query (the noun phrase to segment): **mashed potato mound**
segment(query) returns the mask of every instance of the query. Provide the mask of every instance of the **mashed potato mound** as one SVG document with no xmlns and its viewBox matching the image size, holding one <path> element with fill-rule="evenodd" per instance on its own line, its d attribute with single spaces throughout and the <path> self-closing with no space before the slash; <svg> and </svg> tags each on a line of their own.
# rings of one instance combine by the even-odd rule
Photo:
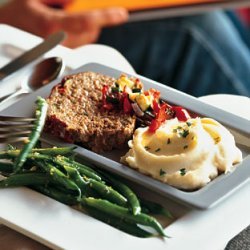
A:
<svg viewBox="0 0 250 250">
<path fill-rule="evenodd" d="M 126 155 L 122 157 L 121 161 L 147 175 L 178 188 L 188 190 L 192 190 L 200 188 L 208 183 L 220 173 L 225 173 L 231 171 L 234 165 L 242 160 L 242 152 L 236 147 L 233 135 L 223 126 L 215 120 L 208 118 L 197 118 L 190 119 L 186 122 L 181 122 L 176 119 L 168 120 L 154 133 L 150 133 L 147 128 L 139 128 L 134 132 L 133 140 L 129 141 L 129 145 L 130 149 Z"/>
</svg>

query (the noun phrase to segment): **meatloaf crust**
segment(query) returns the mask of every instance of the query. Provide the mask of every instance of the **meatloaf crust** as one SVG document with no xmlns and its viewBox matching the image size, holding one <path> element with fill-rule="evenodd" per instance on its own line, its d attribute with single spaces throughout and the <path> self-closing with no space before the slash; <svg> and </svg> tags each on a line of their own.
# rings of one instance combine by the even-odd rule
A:
<svg viewBox="0 0 250 250">
<path fill-rule="evenodd" d="M 45 127 L 45 131 L 62 138 L 68 142 L 80 143 L 96 152 L 108 151 L 114 148 L 121 148 L 131 137 L 135 128 L 135 117 L 118 110 L 113 110 L 109 111 L 102 108 L 102 90 L 104 85 L 113 86 L 116 80 L 114 78 L 93 72 L 83 72 L 77 74 L 66 76 L 61 83 L 55 86 L 52 90 L 50 95 L 47 99 L 48 106 L 49 105 Z"/>
</svg>

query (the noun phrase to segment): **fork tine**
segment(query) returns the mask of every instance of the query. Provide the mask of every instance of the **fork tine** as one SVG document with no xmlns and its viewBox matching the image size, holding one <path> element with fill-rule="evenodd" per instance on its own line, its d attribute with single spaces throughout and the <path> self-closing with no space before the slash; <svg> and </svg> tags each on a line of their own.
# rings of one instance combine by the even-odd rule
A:
<svg viewBox="0 0 250 250">
<path fill-rule="evenodd" d="M 30 134 L 32 129 L 34 125 L 35 118 L 23 117 L 2 116 L 0 116 L 0 144 L 2 144 L 18 142 L 24 141 L 28 139 L 28 135 Z"/>
<path fill-rule="evenodd" d="M 26 130 L 22 131 L 17 131 L 13 132 L 1 133 L 0 131 L 0 138 L 16 137 L 17 136 L 27 135 L 31 133 L 31 131 L 29 130 Z"/>
<path fill-rule="evenodd" d="M 35 121 L 35 118 L 24 117 L 20 117 L 4 116 L 0 116 L 0 122 L 31 122 Z"/>
<path fill-rule="evenodd" d="M 4 144 L 18 142 L 26 141 L 28 138 L 28 137 L 12 137 L 7 138 L 0 138 L 0 144 Z"/>
<path fill-rule="evenodd" d="M 0 124 L 0 132 L 16 131 L 18 131 L 24 129 L 30 129 L 34 127 L 34 124 Z"/>
</svg>

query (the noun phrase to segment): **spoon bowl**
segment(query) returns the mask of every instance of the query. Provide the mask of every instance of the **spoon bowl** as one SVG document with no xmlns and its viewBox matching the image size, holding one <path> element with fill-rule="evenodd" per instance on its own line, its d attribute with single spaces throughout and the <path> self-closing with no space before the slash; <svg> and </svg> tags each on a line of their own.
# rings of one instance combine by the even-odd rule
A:
<svg viewBox="0 0 250 250">
<path fill-rule="evenodd" d="M 32 73 L 29 78 L 27 82 L 26 80 L 27 85 L 30 89 L 34 91 L 43 86 L 46 85 L 56 78 L 60 76 L 64 70 L 64 67 L 62 58 L 58 57 L 52 57 L 46 59 L 42 61 L 34 67 L 33 73 Z"/>
<path fill-rule="evenodd" d="M 58 57 L 52 57 L 44 59 L 37 64 L 33 66 L 29 72 L 23 80 L 21 84 L 21 87 L 16 92 L 6 96 L 0 99 L 0 104 L 7 102 L 11 99 L 20 95 L 30 93 L 44 86 L 52 81 L 58 77 L 60 77 L 64 71 L 65 67 L 62 58 Z"/>
</svg>

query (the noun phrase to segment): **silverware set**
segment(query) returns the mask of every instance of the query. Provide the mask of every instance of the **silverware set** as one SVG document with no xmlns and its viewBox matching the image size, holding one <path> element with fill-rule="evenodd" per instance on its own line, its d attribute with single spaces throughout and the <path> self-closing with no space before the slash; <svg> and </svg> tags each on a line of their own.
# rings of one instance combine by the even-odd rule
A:
<svg viewBox="0 0 250 250">
<path fill-rule="evenodd" d="M 60 57 L 51 57 L 43 60 L 31 68 L 30 73 L 26 77 L 25 81 L 21 84 L 21 88 L 16 92 L 6 96 L 0 98 L 0 105 L 16 96 L 20 94 L 29 93 L 47 84 L 62 74 L 64 70 L 64 63 Z M 22 68 L 35 60 L 59 44 L 65 39 L 66 35 L 64 32 L 60 31 L 55 33 L 51 35 L 45 40 L 30 50 L 24 53 L 0 69 L 0 84 L 6 78 L 10 75 L 16 72 Z M 0 144 L 13 143 L 27 140 L 31 132 L 34 125 L 35 118 L 24 117 L 0 116 Z"/>
<path fill-rule="evenodd" d="M 61 75 L 64 70 L 64 64 L 61 57 L 52 57 L 51 58 L 47 58 L 39 62 L 39 63 L 32 67 L 22 83 L 20 89 L 8 95 L 0 97 L 0 105 L 8 101 L 13 98 L 22 94 L 29 93 L 37 89 L 50 82 L 56 78 Z M 55 33 L 51 35 L 45 40 L 30 50 L 24 53 L 0 69 L 0 83 L 7 77 L 32 62 L 57 45 L 65 39 L 66 35 L 64 32 L 60 31 Z"/>
</svg>

